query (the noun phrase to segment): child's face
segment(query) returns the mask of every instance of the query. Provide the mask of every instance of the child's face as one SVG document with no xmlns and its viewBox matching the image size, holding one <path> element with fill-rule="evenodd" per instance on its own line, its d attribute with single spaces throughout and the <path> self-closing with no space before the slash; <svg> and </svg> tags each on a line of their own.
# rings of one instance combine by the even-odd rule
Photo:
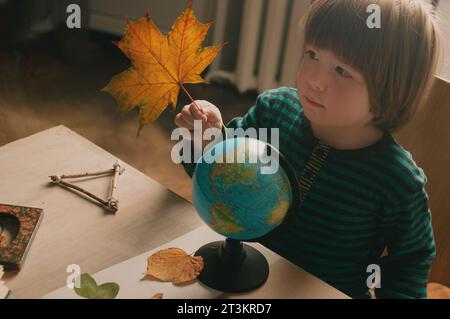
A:
<svg viewBox="0 0 450 319">
<path fill-rule="evenodd" d="M 312 123 L 322 126 L 334 127 L 360 128 L 371 121 L 374 116 L 369 111 L 370 105 L 368 92 L 365 80 L 362 74 L 351 67 L 343 63 L 330 51 L 319 49 L 310 45 L 306 45 L 305 50 L 305 54 L 299 69 L 297 80 L 297 87 L 299 94 L 300 102 L 303 107 L 305 115 Z M 311 103 L 311 101 L 319 104 Z"/>
</svg>

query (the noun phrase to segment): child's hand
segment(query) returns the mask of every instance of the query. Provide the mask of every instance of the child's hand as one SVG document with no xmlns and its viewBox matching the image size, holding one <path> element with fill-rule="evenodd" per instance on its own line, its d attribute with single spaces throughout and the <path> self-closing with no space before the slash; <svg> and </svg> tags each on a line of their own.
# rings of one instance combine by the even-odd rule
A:
<svg viewBox="0 0 450 319">
<path fill-rule="evenodd" d="M 202 132 L 209 128 L 216 128 L 221 129 L 223 123 L 221 113 L 219 109 L 214 105 L 207 101 L 202 100 L 198 100 L 193 103 L 189 105 L 185 105 L 182 110 L 175 118 L 175 124 L 179 127 L 186 128 L 191 131 L 191 138 L 193 133 L 194 127 L 194 120 L 202 120 Z"/>
</svg>

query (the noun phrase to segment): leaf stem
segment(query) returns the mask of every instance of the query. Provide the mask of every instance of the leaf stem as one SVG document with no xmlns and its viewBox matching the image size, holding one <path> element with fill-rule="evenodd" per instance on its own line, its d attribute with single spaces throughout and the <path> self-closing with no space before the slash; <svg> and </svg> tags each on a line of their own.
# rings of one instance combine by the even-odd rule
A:
<svg viewBox="0 0 450 319">
<path fill-rule="evenodd" d="M 182 83 L 179 83 L 179 85 L 188 97 L 198 110 L 200 112 L 203 114 L 204 114 L 203 110 L 198 106 L 192 97 L 186 89 Z"/>
</svg>

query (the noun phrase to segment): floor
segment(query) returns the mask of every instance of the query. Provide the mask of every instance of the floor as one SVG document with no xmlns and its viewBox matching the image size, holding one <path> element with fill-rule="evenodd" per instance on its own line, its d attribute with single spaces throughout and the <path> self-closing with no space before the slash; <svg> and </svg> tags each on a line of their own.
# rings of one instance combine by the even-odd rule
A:
<svg viewBox="0 0 450 319">
<path fill-rule="evenodd" d="M 112 38 L 108 35 L 88 32 L 55 31 L 15 46 L 0 48 L 0 146 L 35 133 L 61 124 L 66 126 L 143 172 L 186 199 L 191 199 L 191 181 L 180 165 L 173 163 L 170 156 L 171 148 L 177 141 L 170 141 L 170 134 L 176 126 L 173 122 L 176 114 L 189 101 L 181 92 L 176 112 L 169 107 L 156 122 L 143 130 L 139 138 L 135 137 L 138 127 L 138 112 L 130 112 L 121 116 L 116 112 L 117 106 L 113 98 L 101 90 L 113 76 L 129 66 L 129 61 L 111 42 Z M 256 93 L 240 94 L 232 87 L 226 84 L 204 84 L 187 86 L 194 99 L 208 100 L 216 105 L 222 110 L 224 121 L 228 121 L 235 116 L 243 115 L 255 101 Z"/>
</svg>

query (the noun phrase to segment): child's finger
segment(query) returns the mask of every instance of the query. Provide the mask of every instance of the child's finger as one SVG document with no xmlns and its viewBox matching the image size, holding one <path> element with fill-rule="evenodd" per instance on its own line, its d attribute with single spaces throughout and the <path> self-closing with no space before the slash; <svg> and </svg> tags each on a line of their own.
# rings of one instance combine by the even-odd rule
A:
<svg viewBox="0 0 450 319">
<path fill-rule="evenodd" d="M 198 108 L 191 104 L 190 109 L 192 116 L 193 114 L 194 119 L 198 120 L 202 120 L 203 129 L 209 128 L 208 127 L 208 119 L 205 113 L 200 113 L 198 112 Z"/>
<path fill-rule="evenodd" d="M 192 130 L 193 128 L 193 126 L 186 122 L 183 117 L 181 113 L 179 113 L 175 118 L 175 123 L 178 127 L 187 128 L 187 129 Z"/>
<path fill-rule="evenodd" d="M 205 114 L 204 110 L 202 110 L 204 109 L 200 107 L 197 102 L 193 102 L 195 103 L 192 103 L 193 107 L 199 112 L 202 114 Z"/>
<path fill-rule="evenodd" d="M 188 123 L 189 125 L 193 127 L 194 125 L 194 118 L 190 111 L 188 107 L 183 107 L 182 111 L 181 112 L 182 117 L 184 121 Z"/>
<path fill-rule="evenodd" d="M 200 120 L 207 120 L 206 116 L 203 111 L 204 110 L 198 109 L 200 108 L 195 105 L 197 104 L 192 103 L 189 107 L 189 109 L 194 118 Z"/>
<path fill-rule="evenodd" d="M 180 114 L 182 113 L 178 113 L 176 116 L 174 121 L 175 123 L 178 127 L 182 127 L 180 120 L 182 115 Z"/>
</svg>

